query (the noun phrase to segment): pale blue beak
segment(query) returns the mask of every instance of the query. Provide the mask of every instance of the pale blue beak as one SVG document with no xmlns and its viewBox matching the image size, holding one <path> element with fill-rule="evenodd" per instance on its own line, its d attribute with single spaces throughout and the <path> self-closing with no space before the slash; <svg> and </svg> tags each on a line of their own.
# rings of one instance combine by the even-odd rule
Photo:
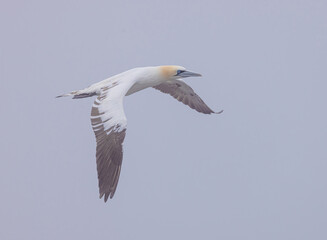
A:
<svg viewBox="0 0 327 240">
<path fill-rule="evenodd" d="M 199 77 L 203 76 L 201 74 L 188 71 L 184 71 L 179 74 L 178 75 L 178 76 L 183 78 L 192 77 Z"/>
</svg>

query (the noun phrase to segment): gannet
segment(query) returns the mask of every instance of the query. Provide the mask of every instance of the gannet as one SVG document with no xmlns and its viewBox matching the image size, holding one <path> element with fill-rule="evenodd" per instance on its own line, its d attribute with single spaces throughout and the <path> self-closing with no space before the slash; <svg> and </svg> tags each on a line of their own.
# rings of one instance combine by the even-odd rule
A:
<svg viewBox="0 0 327 240">
<path fill-rule="evenodd" d="M 60 95 L 56 97 L 72 96 L 73 99 L 79 99 L 93 96 L 97 96 L 93 104 L 91 112 L 91 123 L 96 139 L 96 159 L 100 199 L 104 196 L 105 203 L 109 197 L 112 198 L 115 194 L 120 174 L 123 156 L 123 150 L 122 145 L 126 134 L 127 122 L 123 107 L 123 98 L 146 88 L 152 87 L 164 93 L 170 94 L 174 98 L 201 113 L 208 114 L 214 113 L 218 114 L 222 112 L 215 112 L 209 108 L 199 96 L 181 79 L 189 77 L 200 77 L 201 74 L 188 71 L 183 66 L 157 66 L 153 67 L 145 67 L 135 68 L 124 72 L 94 84 L 82 90 L 73 91 L 67 94 Z"/>
</svg>

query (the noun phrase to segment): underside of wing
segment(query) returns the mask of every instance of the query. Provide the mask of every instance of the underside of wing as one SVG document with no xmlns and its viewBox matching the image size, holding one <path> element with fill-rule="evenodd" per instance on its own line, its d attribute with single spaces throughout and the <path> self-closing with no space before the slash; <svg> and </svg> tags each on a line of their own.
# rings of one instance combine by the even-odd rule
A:
<svg viewBox="0 0 327 240">
<path fill-rule="evenodd" d="M 184 82 L 179 80 L 170 80 L 172 81 L 165 82 L 156 86 L 154 86 L 154 88 L 161 91 L 161 92 L 169 94 L 179 101 L 182 102 L 187 105 L 191 108 L 194 109 L 199 112 L 206 114 L 216 113 L 220 113 L 223 111 L 219 112 L 215 112 L 207 106 L 201 98 L 195 93 L 193 89 Z"/>
<path fill-rule="evenodd" d="M 129 86 L 116 86 L 113 88 L 106 88 L 102 91 L 100 96 L 96 98 L 91 111 L 91 124 L 96 137 L 97 146 L 96 147 L 96 158 L 99 187 L 100 198 L 104 197 L 104 201 L 107 201 L 108 197 L 112 198 L 116 190 L 120 174 L 123 156 L 123 147 L 122 145 L 126 134 L 127 120 L 123 108 L 123 98 Z"/>
</svg>

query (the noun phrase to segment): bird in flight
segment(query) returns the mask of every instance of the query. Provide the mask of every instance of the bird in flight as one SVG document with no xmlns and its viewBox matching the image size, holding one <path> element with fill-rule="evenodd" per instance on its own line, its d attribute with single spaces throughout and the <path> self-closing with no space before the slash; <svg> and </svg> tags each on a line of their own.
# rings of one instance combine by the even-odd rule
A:
<svg viewBox="0 0 327 240">
<path fill-rule="evenodd" d="M 123 107 L 123 98 L 134 93 L 149 87 L 152 87 L 164 93 L 168 94 L 192 108 L 201 113 L 208 114 L 214 113 L 218 114 L 222 112 L 215 112 L 209 108 L 199 96 L 181 79 L 189 77 L 200 77 L 201 74 L 188 71 L 183 67 L 179 66 L 158 66 L 154 67 L 147 67 L 135 68 L 124 72 L 94 84 L 84 89 L 57 96 L 58 97 L 72 96 L 73 99 L 77 99 L 95 96 L 97 96 L 93 104 L 91 112 L 91 123 L 96 139 L 96 158 L 100 198 L 104 197 L 105 203 L 109 197 L 112 198 L 116 190 L 120 174 L 123 156 L 123 150 L 122 146 L 126 133 L 127 121 Z"/>
</svg>

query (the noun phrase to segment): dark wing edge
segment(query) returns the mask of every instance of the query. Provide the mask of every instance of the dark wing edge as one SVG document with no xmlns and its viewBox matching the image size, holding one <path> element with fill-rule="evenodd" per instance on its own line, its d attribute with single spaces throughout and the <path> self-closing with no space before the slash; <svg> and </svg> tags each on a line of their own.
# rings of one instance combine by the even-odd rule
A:
<svg viewBox="0 0 327 240">
<path fill-rule="evenodd" d="M 94 133 L 95 133 L 97 146 L 96 147 L 96 158 L 97 168 L 100 199 L 104 196 L 104 202 L 108 201 L 108 197 L 112 198 L 116 190 L 120 174 L 123 156 L 123 149 L 122 145 L 126 134 L 126 128 L 122 129 L 120 125 L 115 125 L 106 130 L 104 124 L 112 118 L 108 117 L 108 119 L 103 119 L 103 113 L 99 113 L 98 106 L 101 100 L 97 98 L 93 105 L 91 113 L 91 122 Z"/>
<path fill-rule="evenodd" d="M 184 82 L 179 80 L 171 80 L 173 81 L 165 82 L 163 83 L 153 87 L 154 88 L 164 93 L 169 94 L 176 99 L 181 102 L 187 105 L 191 108 L 201 113 L 208 114 L 213 114 L 211 113 L 219 114 L 223 112 L 224 111 L 215 112 L 207 106 L 203 100 L 195 93 L 193 89 Z"/>
</svg>

